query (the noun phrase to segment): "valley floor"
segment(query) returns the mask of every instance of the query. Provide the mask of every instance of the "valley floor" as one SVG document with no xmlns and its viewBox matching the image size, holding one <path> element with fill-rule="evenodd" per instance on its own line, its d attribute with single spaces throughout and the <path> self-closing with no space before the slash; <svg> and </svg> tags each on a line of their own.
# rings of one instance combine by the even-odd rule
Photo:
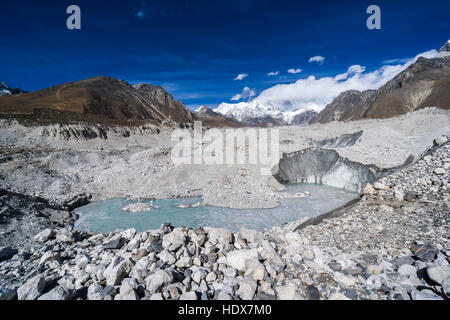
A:
<svg viewBox="0 0 450 320">
<path fill-rule="evenodd" d="M 172 130 L 162 129 L 156 134 L 157 127 L 119 128 L 104 128 L 100 126 L 70 125 L 58 125 L 39 127 L 24 127 L 13 121 L 1 121 L 0 126 L 0 188 L 27 195 L 41 197 L 60 204 L 71 199 L 81 193 L 92 194 L 94 200 L 119 197 L 160 199 L 180 197 L 203 196 L 205 204 L 233 208 L 268 208 L 277 206 L 278 194 L 284 187 L 270 175 L 261 175 L 261 165 L 174 165 L 171 158 L 171 148 L 175 145 L 171 138 Z M 372 164 L 382 168 L 396 167 L 404 163 L 410 154 L 416 158 L 441 135 L 450 133 L 450 111 L 431 108 L 407 114 L 403 116 L 384 120 L 368 120 L 343 123 L 335 122 L 329 124 L 304 127 L 279 127 L 280 133 L 280 154 L 318 146 L 337 151 L 341 156 L 366 165 Z M 355 141 L 339 143 L 338 138 L 363 131 L 362 135 Z M 243 145 L 237 145 L 236 149 L 244 149 Z"/>
<path fill-rule="evenodd" d="M 0 298 L 45 299 L 224 299 L 447 299 L 450 292 L 450 190 L 450 144 L 439 137 L 450 134 L 450 112 L 441 110 L 427 109 L 394 119 L 361 121 L 345 124 L 333 123 L 326 127 L 312 126 L 307 128 L 291 127 L 280 129 L 285 153 L 323 144 L 323 140 L 341 155 L 361 163 L 387 167 L 400 165 L 411 154 L 420 160 L 365 187 L 363 199 L 359 203 L 341 210 L 318 225 L 306 226 L 303 220 L 263 233 L 243 229 L 237 232 L 211 228 L 187 229 L 164 225 L 159 229 L 136 234 L 134 229 L 107 235 L 74 231 L 68 226 L 62 229 L 56 220 L 24 247 L 17 249 L 7 246 L 0 249 Z M 61 140 L 60 135 L 42 135 L 42 128 L 25 128 L 13 123 L 3 123 L 0 141 L 5 151 L 0 162 L 1 188 L 29 195 L 39 195 L 59 205 L 80 192 L 91 193 L 95 199 L 128 195 L 135 197 L 156 197 L 202 195 L 210 205 L 263 207 L 276 205 L 277 193 L 284 188 L 272 177 L 260 175 L 259 168 L 247 166 L 182 168 L 170 164 L 170 133 L 161 132 L 158 136 L 139 131 L 133 132 L 130 139 L 123 139 L 122 132 L 110 133 L 108 140 L 92 140 L 74 139 L 76 127 L 60 129 L 72 136 L 67 140 Z M 18 203 L 31 201 L 8 193 L 2 195 L 3 201 L 11 207 Z M 363 130 L 357 141 L 338 144 L 336 138 Z M 49 216 L 59 209 L 43 202 Z M 422 154 L 438 137 L 440 146 Z"/>
<path fill-rule="evenodd" d="M 62 229 L 46 229 L 35 237 L 35 244 L 29 249 L 2 248 L 0 268 L 0 294 L 3 299 L 9 298 L 50 300 L 55 299 L 155 300 L 166 299 L 194 300 L 201 299 L 279 299 L 283 300 L 322 299 L 430 299 L 435 300 L 446 299 L 450 293 L 450 196 L 449 187 L 450 143 L 431 152 L 413 165 L 366 187 L 362 201 L 350 208 L 341 210 L 337 217 L 324 220 L 321 224 L 293 230 L 294 225 L 264 233 L 243 229 L 235 233 L 223 229 L 205 228 L 193 229 L 175 228 L 165 225 L 161 229 L 136 234 L 133 229 L 116 234 L 103 235 Z"/>
</svg>

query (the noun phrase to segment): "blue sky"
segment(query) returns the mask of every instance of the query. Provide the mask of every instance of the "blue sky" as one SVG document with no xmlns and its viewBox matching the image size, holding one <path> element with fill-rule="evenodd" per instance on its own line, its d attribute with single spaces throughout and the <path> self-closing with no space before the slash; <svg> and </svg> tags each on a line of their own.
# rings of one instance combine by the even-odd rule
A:
<svg viewBox="0 0 450 320">
<path fill-rule="evenodd" d="M 450 37 L 450 0 L 418 1 L 407 0 L 383 1 L 282 1 L 246 0 L 120 1 L 64 1 L 18 1 L 3 2 L 0 14 L 1 37 L 0 46 L 0 79 L 10 86 L 32 91 L 58 84 L 100 75 L 107 75 L 133 83 L 144 82 L 160 85 L 191 108 L 203 104 L 214 107 L 223 102 L 229 102 L 246 87 L 254 90 L 254 95 L 279 83 L 291 83 L 312 75 L 316 77 L 333 76 L 346 72 L 349 66 L 357 64 L 365 66 L 367 71 L 376 70 L 387 60 L 409 58 L 431 49 L 439 49 Z M 66 8 L 73 3 L 79 5 L 82 12 L 82 30 L 71 31 L 66 28 Z M 367 30 L 366 25 L 366 8 L 373 3 L 379 5 L 382 13 L 382 30 Z M 324 62 L 307 62 L 313 56 L 324 56 Z M 300 73 L 287 73 L 289 69 L 302 69 Z M 241 80 L 233 80 L 240 74 L 248 74 Z M 279 75 L 268 76 L 269 71 Z"/>
</svg>

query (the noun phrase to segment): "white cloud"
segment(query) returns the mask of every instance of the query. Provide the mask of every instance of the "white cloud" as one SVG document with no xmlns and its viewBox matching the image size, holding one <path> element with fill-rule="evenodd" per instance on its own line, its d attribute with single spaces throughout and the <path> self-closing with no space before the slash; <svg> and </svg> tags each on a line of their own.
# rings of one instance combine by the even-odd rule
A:
<svg viewBox="0 0 450 320">
<path fill-rule="evenodd" d="M 394 59 L 390 59 L 382 61 L 383 64 L 404 64 L 411 60 L 412 58 L 410 57 L 408 58 L 404 58 L 398 59 L 400 58 Z"/>
<path fill-rule="evenodd" d="M 142 9 L 138 11 L 135 16 L 140 19 L 142 20 L 143 19 L 146 17 L 147 13 L 145 9 Z"/>
<path fill-rule="evenodd" d="M 363 73 L 365 71 L 365 67 L 363 66 L 357 65 L 353 65 L 348 68 L 347 72 L 342 74 L 338 74 L 334 79 L 339 81 L 340 80 L 344 80 L 348 78 L 348 77 L 352 75 L 359 74 Z"/>
<path fill-rule="evenodd" d="M 286 117 L 288 113 L 300 110 L 310 110 L 321 111 L 329 103 L 342 92 L 349 90 L 357 90 L 361 91 L 379 88 L 413 63 L 421 56 L 427 58 L 434 58 L 437 54 L 437 50 L 432 50 L 420 54 L 403 64 L 393 65 L 384 65 L 380 68 L 371 72 L 367 72 L 365 67 L 360 65 L 353 65 L 348 68 L 347 72 L 333 76 L 318 78 L 311 76 L 305 79 L 300 79 L 293 83 L 289 84 L 279 84 L 263 91 L 251 101 L 234 104 L 223 103 L 218 107 L 217 111 L 230 116 L 243 117 L 250 114 L 260 116 L 265 113 L 274 116 Z"/>
<path fill-rule="evenodd" d="M 240 74 L 236 76 L 233 80 L 236 81 L 240 81 L 249 76 L 247 75 L 249 74 L 244 73 L 242 74 Z"/>
<path fill-rule="evenodd" d="M 279 73 L 279 71 L 275 71 L 277 72 L 270 72 L 266 75 L 269 76 L 277 76 Z"/>
<path fill-rule="evenodd" d="M 296 69 L 291 69 L 287 70 L 288 73 L 293 74 L 297 74 L 302 72 L 303 70 L 298 68 Z"/>
<path fill-rule="evenodd" d="M 320 64 L 324 63 L 325 59 L 323 56 L 313 56 L 315 57 L 311 57 L 308 61 L 310 63 L 316 62 Z"/>
<path fill-rule="evenodd" d="M 256 91 L 255 89 L 251 89 L 248 87 L 244 87 L 244 88 L 240 94 L 237 94 L 232 97 L 231 100 L 234 101 L 244 100 L 252 98 L 255 96 L 256 96 Z"/>
</svg>

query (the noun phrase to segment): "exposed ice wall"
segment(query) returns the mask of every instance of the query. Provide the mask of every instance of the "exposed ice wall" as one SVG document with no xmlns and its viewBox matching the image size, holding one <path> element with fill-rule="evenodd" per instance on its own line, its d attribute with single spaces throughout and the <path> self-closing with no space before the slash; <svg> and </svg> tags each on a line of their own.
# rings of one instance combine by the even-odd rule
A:
<svg viewBox="0 0 450 320">
<path fill-rule="evenodd" d="M 381 169 L 374 165 L 364 165 L 360 163 L 354 162 L 340 156 L 336 151 L 319 148 L 311 148 L 288 154 L 284 154 L 278 165 L 273 170 L 273 174 L 276 179 L 282 183 L 296 182 L 320 184 L 344 189 L 360 193 L 366 184 L 377 180 L 399 168 L 385 169 Z M 411 155 L 402 167 L 414 161 Z"/>
</svg>

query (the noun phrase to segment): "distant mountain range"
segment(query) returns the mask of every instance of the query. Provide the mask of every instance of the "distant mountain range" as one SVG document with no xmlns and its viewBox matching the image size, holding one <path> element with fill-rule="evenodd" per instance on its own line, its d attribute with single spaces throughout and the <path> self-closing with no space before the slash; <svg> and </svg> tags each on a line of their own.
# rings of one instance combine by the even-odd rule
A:
<svg viewBox="0 0 450 320">
<path fill-rule="evenodd" d="M 198 108 L 198 109 L 194 111 L 194 119 L 197 121 L 202 121 L 202 125 L 209 127 L 240 127 L 244 126 L 242 123 L 231 118 L 226 117 L 214 111 L 207 106 L 203 105 Z"/>
<path fill-rule="evenodd" d="M 313 104 L 305 109 L 296 109 L 296 106 L 291 101 L 271 102 L 263 103 L 255 100 L 255 101 L 236 103 L 237 104 L 221 103 L 215 110 L 215 112 L 244 123 L 251 123 L 255 121 L 255 119 L 274 119 L 271 121 L 275 123 L 275 119 L 281 123 L 290 124 L 301 124 L 299 123 L 295 123 L 294 119 L 305 112 L 310 111 L 314 112 L 319 109 L 317 105 L 326 103 L 323 101 L 317 101 L 317 104 Z"/>
<path fill-rule="evenodd" d="M 140 125 L 148 123 L 159 125 L 187 126 L 198 120 L 202 120 L 205 126 L 214 127 L 231 127 L 254 126 L 261 127 L 282 126 L 290 124 L 297 125 L 308 125 L 312 123 L 327 123 L 333 121 L 348 121 L 369 118 L 388 118 L 426 107 L 434 107 L 450 109 L 450 40 L 441 49 L 436 58 L 428 59 L 420 58 L 377 90 L 359 91 L 353 90 L 342 92 L 318 114 L 316 106 L 312 105 L 305 109 L 295 110 L 294 106 L 287 101 L 278 105 L 254 103 L 223 104 L 213 111 L 205 105 L 192 112 L 161 87 L 148 84 L 131 85 L 125 81 L 102 76 L 54 86 L 46 89 L 30 93 L 9 87 L 0 81 L 0 117 L 11 117 L 29 120 L 40 123 L 55 122 L 60 123 L 77 121 L 107 124 Z"/>
<path fill-rule="evenodd" d="M 260 118 L 252 118 L 245 121 L 239 121 L 235 119 L 228 117 L 214 111 L 207 106 L 203 105 L 197 109 L 194 113 L 196 121 L 201 120 L 205 126 L 214 127 L 241 127 L 245 126 L 256 127 L 264 127 L 283 126 L 288 124 L 282 120 L 273 118 L 269 116 L 264 117 Z"/>
<path fill-rule="evenodd" d="M 450 40 L 437 53 L 436 58 L 428 59 L 421 57 L 387 83 L 377 90 L 369 90 L 361 92 L 354 90 L 344 91 L 329 103 L 317 100 L 309 106 L 297 110 L 294 103 L 289 101 L 273 102 L 267 102 L 263 103 L 257 99 L 252 101 L 233 104 L 222 103 L 215 111 L 233 119 L 244 122 L 251 122 L 255 119 L 263 119 L 267 117 L 296 125 L 307 125 L 311 123 L 325 123 L 333 121 L 344 121 L 368 118 L 386 118 L 399 115 L 425 107 L 435 107 L 448 109 L 450 104 L 450 72 L 449 68 Z M 327 105 L 321 109 L 319 105 Z M 318 109 L 322 112 L 317 113 Z"/>
</svg>

